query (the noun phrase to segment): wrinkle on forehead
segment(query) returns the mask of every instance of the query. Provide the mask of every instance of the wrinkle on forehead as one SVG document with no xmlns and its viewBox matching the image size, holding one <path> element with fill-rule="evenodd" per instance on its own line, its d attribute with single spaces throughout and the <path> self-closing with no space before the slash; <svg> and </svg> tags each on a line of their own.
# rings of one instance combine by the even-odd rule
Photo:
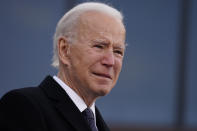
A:
<svg viewBox="0 0 197 131">
<path fill-rule="evenodd" d="M 79 19 L 78 35 L 80 38 L 78 39 L 85 39 L 90 37 L 94 37 L 96 35 L 101 39 L 105 39 L 109 40 L 114 43 L 124 43 L 125 39 L 125 29 L 123 24 L 120 20 L 113 17 L 100 12 L 90 11 L 81 15 Z"/>
<path fill-rule="evenodd" d="M 97 26 L 103 29 L 103 31 L 111 31 L 110 27 L 114 27 L 115 24 L 116 26 L 117 27 L 112 29 L 119 31 L 120 31 L 121 28 L 123 30 L 121 31 L 125 33 L 125 29 L 123 24 L 121 20 L 107 14 L 102 13 L 104 12 L 92 11 L 88 11 L 86 12 L 82 14 L 81 13 L 80 19 L 80 23 L 85 26 L 89 26 L 90 28 L 94 29 L 95 26 Z M 100 22 L 102 23 L 99 23 Z"/>
</svg>

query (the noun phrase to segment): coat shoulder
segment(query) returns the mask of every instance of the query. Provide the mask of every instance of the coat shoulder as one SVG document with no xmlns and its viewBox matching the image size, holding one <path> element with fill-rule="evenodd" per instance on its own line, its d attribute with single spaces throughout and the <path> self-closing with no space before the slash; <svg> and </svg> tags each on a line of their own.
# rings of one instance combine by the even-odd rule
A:
<svg viewBox="0 0 197 131">
<path fill-rule="evenodd" d="M 37 99 L 36 99 L 39 95 L 37 94 L 41 93 L 41 90 L 39 88 L 35 87 L 31 87 L 27 88 L 17 89 L 11 91 L 7 93 L 1 98 L 0 103 L 0 117 L 1 115 L 0 122 L 1 128 L 12 130 L 10 129 L 19 129 L 22 127 L 27 130 L 37 129 L 41 129 L 42 128 L 44 130 L 42 117 L 36 117 L 42 115 L 39 109 L 37 108 L 40 106 L 36 106 L 37 104 Z M 32 126 L 32 122 L 34 123 Z"/>
<path fill-rule="evenodd" d="M 34 101 L 39 98 L 39 97 L 43 95 L 43 93 L 40 88 L 36 87 L 29 87 L 25 88 L 17 89 L 12 90 L 7 93 L 1 98 L 0 103 L 4 102 L 3 103 L 10 101 L 9 102 L 11 101 L 20 102 L 18 103 L 19 105 L 21 101 L 27 100 L 31 101 L 34 100 Z"/>
</svg>

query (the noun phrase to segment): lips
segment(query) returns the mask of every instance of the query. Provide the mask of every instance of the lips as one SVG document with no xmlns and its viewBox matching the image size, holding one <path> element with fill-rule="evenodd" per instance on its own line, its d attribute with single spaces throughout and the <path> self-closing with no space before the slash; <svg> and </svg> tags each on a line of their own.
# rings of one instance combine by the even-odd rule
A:
<svg viewBox="0 0 197 131">
<path fill-rule="evenodd" d="M 111 75 L 106 73 L 97 73 L 93 72 L 94 75 L 105 78 L 112 79 Z"/>
</svg>

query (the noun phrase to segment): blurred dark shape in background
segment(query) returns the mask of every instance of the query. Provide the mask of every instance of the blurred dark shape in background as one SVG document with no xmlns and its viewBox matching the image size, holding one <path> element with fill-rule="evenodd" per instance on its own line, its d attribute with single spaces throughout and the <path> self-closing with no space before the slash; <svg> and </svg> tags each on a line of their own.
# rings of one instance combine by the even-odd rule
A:
<svg viewBox="0 0 197 131">
<path fill-rule="evenodd" d="M 196 102 L 197 98 L 197 50 L 197 24 L 197 0 L 99 0 L 102 2 L 109 3 L 123 12 L 125 19 L 124 19 L 127 31 L 127 41 L 128 46 L 125 55 L 123 69 L 118 82 L 116 86 L 110 94 L 103 99 L 98 100 L 97 104 L 106 120 L 110 125 L 112 131 L 183 131 L 193 131 L 197 130 L 197 106 Z M 0 36 L 1 40 L 0 57 L 1 60 L 0 69 L 1 74 L 0 79 L 1 84 L 0 91 L 0 97 L 5 93 L 12 89 L 38 85 L 43 78 L 48 74 L 55 75 L 57 70 L 50 66 L 52 55 L 52 38 L 57 22 L 65 12 L 77 4 L 87 0 L 55 0 L 57 1 L 47 0 L 42 1 L 36 0 L 21 0 L 17 1 L 9 0 L 0 0 Z"/>
</svg>

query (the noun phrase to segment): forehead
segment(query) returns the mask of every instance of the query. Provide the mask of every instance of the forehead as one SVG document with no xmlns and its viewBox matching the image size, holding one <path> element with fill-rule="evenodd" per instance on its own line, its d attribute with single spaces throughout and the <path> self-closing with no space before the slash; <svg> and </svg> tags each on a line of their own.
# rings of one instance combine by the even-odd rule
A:
<svg viewBox="0 0 197 131">
<path fill-rule="evenodd" d="M 119 43 L 124 43 L 125 37 L 125 29 L 123 24 L 122 21 L 113 17 L 108 15 L 101 12 L 93 11 L 89 11 L 82 14 L 81 15 L 79 19 L 78 36 L 82 39 L 92 38 L 93 39 L 105 39 L 115 41 Z"/>
</svg>

